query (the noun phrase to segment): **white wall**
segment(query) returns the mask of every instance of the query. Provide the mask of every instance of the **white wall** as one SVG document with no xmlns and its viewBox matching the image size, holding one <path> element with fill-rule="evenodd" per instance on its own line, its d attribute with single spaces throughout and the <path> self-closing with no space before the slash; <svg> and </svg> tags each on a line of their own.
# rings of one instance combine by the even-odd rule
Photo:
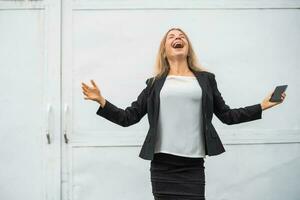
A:
<svg viewBox="0 0 300 200">
<path fill-rule="evenodd" d="M 1 92 L 0 99 L 0 168 L 0 199 L 7 200 L 27 199 L 34 200 L 58 200 L 60 196 L 61 167 L 60 162 L 61 151 L 60 128 L 60 78 L 60 2 L 56 0 L 48 1 L 0 1 L 0 88 Z M 50 136 L 50 144 L 47 140 L 47 132 Z M 48 113 L 48 106 L 52 107 Z"/>
<path fill-rule="evenodd" d="M 170 27 L 179 26 L 189 34 L 200 61 L 210 70 L 215 73 L 219 88 L 227 104 L 234 108 L 258 103 L 279 84 L 288 84 L 287 97 L 283 105 L 264 111 L 262 120 L 230 126 L 224 125 L 214 116 L 213 122 L 228 152 L 217 157 L 209 157 L 206 161 L 207 182 L 206 199 L 222 200 L 229 199 L 297 199 L 300 193 L 298 192 L 300 175 L 297 170 L 300 164 L 299 152 L 300 132 L 299 134 L 300 110 L 295 108 L 300 96 L 296 91 L 299 84 L 297 64 L 300 40 L 299 36 L 300 30 L 299 22 L 300 16 L 297 2 L 287 1 L 268 2 L 264 1 L 228 1 L 225 5 L 224 1 L 210 2 L 178 1 L 172 2 L 152 1 L 147 3 L 132 1 L 101 1 L 75 1 L 72 5 L 72 29 L 67 35 L 73 37 L 73 83 L 77 85 L 82 79 L 86 82 L 93 78 L 100 86 L 103 96 L 123 109 L 133 101 L 144 86 L 144 81 L 152 71 L 159 43 L 163 35 Z M 74 146 L 73 155 L 74 169 L 72 174 L 75 187 L 72 194 L 78 199 L 87 198 L 87 187 L 96 195 L 89 195 L 88 199 L 95 199 L 102 194 L 104 199 L 116 199 L 122 196 L 126 199 L 153 199 L 151 192 L 149 164 L 143 165 L 138 154 L 148 126 L 146 116 L 139 124 L 126 128 L 120 127 L 96 116 L 90 116 L 98 109 L 98 104 L 88 104 L 80 98 L 80 92 L 73 86 L 73 99 L 74 121 L 73 130 Z M 115 192 L 107 191 L 111 184 L 115 186 Z M 96 170 L 83 170 L 97 164 Z M 144 166 L 144 170 L 139 169 Z M 94 177 L 99 177 L 102 181 Z"/>
<path fill-rule="evenodd" d="M 81 91 L 81 81 L 88 83 L 90 79 L 94 79 L 101 89 L 103 96 L 121 108 L 129 106 L 145 85 L 145 80 L 151 75 L 159 43 L 163 35 L 170 27 L 178 26 L 187 32 L 201 63 L 216 75 L 219 89 L 230 108 L 236 108 L 258 103 L 279 84 L 288 84 L 287 95 L 284 103 L 263 112 L 261 120 L 229 126 L 221 123 L 214 115 L 213 122 L 225 146 L 226 152 L 222 155 L 207 158 L 205 164 L 207 182 L 206 189 L 207 200 L 277 200 L 282 199 L 295 200 L 299 199 L 300 133 L 300 109 L 297 109 L 300 98 L 298 90 L 300 84 L 299 77 L 300 23 L 300 0 L 252 1 L 241 0 L 235 1 L 198 1 L 188 0 L 162 1 L 106 0 L 18 1 L 0 1 L 0 62 L 1 90 L 0 136 L 3 143 L 0 149 L 2 168 L 0 175 L 0 199 L 18 199 L 23 198 L 35 200 L 46 199 L 103 199 L 107 200 L 124 199 L 152 199 L 150 177 L 150 162 L 140 159 L 138 155 L 149 126 L 146 115 L 138 124 L 126 128 L 120 127 L 96 115 L 99 104 L 84 100 Z M 46 107 L 49 102 L 53 106 L 52 143 L 48 146 L 45 135 L 46 123 L 43 119 L 46 115 Z M 29 177 L 42 183 L 35 191 L 27 184 L 25 188 L 19 179 Z M 17 100 L 17 89 L 22 95 L 22 105 Z M 68 145 L 64 140 L 64 132 L 69 139 Z M 34 78 L 34 73 L 43 75 Z M 21 72 L 18 76 L 15 72 Z"/>
</svg>

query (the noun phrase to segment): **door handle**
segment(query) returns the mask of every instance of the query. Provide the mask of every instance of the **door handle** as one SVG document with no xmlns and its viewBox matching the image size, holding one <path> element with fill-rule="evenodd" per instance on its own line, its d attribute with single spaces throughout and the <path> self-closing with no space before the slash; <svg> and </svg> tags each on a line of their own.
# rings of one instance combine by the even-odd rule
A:
<svg viewBox="0 0 300 200">
<path fill-rule="evenodd" d="M 48 104 L 47 108 L 47 112 L 46 127 L 46 133 L 47 143 L 49 144 L 51 143 L 51 139 L 49 127 L 50 121 L 49 123 L 50 119 L 50 116 L 52 108 L 51 104 Z"/>
<path fill-rule="evenodd" d="M 65 104 L 64 111 L 64 139 L 66 144 L 68 144 L 69 139 L 68 139 L 67 135 L 68 125 L 68 116 L 67 118 L 68 111 L 69 109 L 67 104 Z"/>
</svg>

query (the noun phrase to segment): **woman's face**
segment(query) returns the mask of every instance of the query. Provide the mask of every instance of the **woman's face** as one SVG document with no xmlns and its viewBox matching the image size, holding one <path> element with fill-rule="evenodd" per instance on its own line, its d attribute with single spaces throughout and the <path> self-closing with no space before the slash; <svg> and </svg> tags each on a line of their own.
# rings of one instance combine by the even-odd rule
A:
<svg viewBox="0 0 300 200">
<path fill-rule="evenodd" d="M 175 58 L 186 58 L 188 53 L 188 42 L 185 36 L 181 31 L 177 30 L 171 30 L 167 35 L 165 45 L 165 49 L 167 57 L 168 58 L 174 59 Z"/>
</svg>

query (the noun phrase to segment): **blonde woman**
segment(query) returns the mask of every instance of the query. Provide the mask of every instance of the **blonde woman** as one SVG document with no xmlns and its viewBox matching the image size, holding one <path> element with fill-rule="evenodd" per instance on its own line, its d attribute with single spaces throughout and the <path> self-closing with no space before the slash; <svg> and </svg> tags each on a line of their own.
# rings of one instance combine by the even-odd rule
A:
<svg viewBox="0 0 300 200">
<path fill-rule="evenodd" d="M 103 97 L 95 82 L 91 80 L 92 86 L 82 83 L 84 99 L 96 101 L 100 104 L 97 114 L 114 123 L 124 127 L 130 126 L 138 122 L 147 114 L 150 126 L 139 155 L 143 159 L 152 161 L 150 166 L 152 190 L 155 200 L 198 200 L 205 199 L 205 183 L 204 160 L 206 155 L 213 156 L 226 152 L 211 121 L 214 113 L 223 123 L 230 125 L 261 119 L 263 110 L 270 108 L 283 102 L 286 94 L 282 94 L 282 101 L 275 103 L 269 101 L 273 90 L 261 103 L 239 108 L 230 108 L 225 102 L 218 89 L 215 74 L 204 69 L 198 62 L 190 41 L 186 33 L 178 28 L 172 28 L 166 32 L 161 42 L 157 57 L 154 76 L 146 79 L 146 85 L 137 98 L 131 105 L 124 109 L 118 107 Z"/>
</svg>

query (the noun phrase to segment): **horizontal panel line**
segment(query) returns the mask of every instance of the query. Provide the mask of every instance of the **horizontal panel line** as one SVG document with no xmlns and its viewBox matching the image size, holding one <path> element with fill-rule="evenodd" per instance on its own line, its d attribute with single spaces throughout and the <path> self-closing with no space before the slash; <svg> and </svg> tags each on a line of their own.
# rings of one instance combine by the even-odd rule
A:
<svg viewBox="0 0 300 200">
<path fill-rule="evenodd" d="M 155 8 L 157 7 L 150 8 L 146 7 L 136 8 L 93 8 L 95 7 L 87 8 L 73 8 L 73 11 L 80 11 L 97 10 L 101 11 L 106 10 L 110 11 L 127 10 L 289 10 L 300 9 L 300 5 L 299 7 L 286 7 L 276 8 L 278 7 L 270 8 L 262 8 L 258 7 L 248 8 L 238 8 L 240 7 L 234 8 L 167 8 Z"/>
<path fill-rule="evenodd" d="M 222 132 L 220 136 L 221 140 L 224 145 L 234 145 L 257 144 L 281 144 L 296 143 L 300 143 L 300 133 L 299 129 L 271 129 L 253 130 L 249 129 L 241 130 L 227 130 L 221 129 L 217 131 Z M 76 146 L 120 146 L 118 147 L 127 146 L 141 146 L 146 136 L 141 136 L 140 132 L 132 134 L 124 134 L 126 133 L 118 134 L 110 134 L 112 133 L 103 135 L 93 134 L 94 132 L 82 131 L 74 131 L 75 134 L 70 134 L 70 140 L 69 144 Z"/>
<path fill-rule="evenodd" d="M 231 143 L 232 142 L 222 143 L 225 145 L 260 145 L 269 144 L 267 145 L 271 144 L 269 145 L 276 144 L 289 144 L 300 143 L 300 141 L 292 141 L 282 142 L 278 141 L 280 142 L 252 142 L 252 143 L 250 142 L 246 142 L 242 143 L 244 142 L 234 143 L 235 142 Z"/>
<path fill-rule="evenodd" d="M 271 145 L 278 144 L 276 145 L 283 144 L 296 144 L 300 143 L 300 141 L 291 141 L 283 142 L 277 141 L 279 142 L 241 142 L 237 143 L 231 142 L 223 142 L 224 147 L 225 146 L 242 145 Z M 110 145 L 102 145 L 83 143 L 79 143 L 75 144 L 70 144 L 71 147 L 74 148 L 89 147 L 87 148 L 100 147 L 140 147 L 141 149 L 142 145 L 136 145 L 134 144 L 130 145 L 126 144 Z"/>
<path fill-rule="evenodd" d="M 127 145 L 129 144 L 125 145 L 126 144 L 122 145 L 104 145 L 90 144 L 86 144 L 82 143 L 80 144 L 70 144 L 71 147 L 73 148 L 73 147 L 77 148 L 84 147 L 140 147 L 143 145 Z"/>
<path fill-rule="evenodd" d="M 17 8 L 11 7 L 13 8 L 0 8 L 0 12 L 2 10 L 45 10 L 45 7 L 35 8 Z"/>
<path fill-rule="evenodd" d="M 48 5 L 44 3 L 46 2 L 40 1 L 35 2 L 33 1 L 11 1 L 1 2 L 1 0 L 0 1 L 0 10 L 28 10 L 43 9 Z"/>
</svg>

